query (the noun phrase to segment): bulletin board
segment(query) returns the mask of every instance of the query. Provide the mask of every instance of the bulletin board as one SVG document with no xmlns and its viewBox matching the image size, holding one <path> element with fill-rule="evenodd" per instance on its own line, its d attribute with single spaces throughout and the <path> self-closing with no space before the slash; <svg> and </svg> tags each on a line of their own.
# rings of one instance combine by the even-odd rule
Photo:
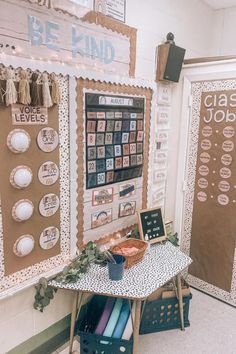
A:
<svg viewBox="0 0 236 354">
<path fill-rule="evenodd" d="M 78 246 L 80 247 L 89 240 L 107 239 L 115 233 L 128 230 L 137 223 L 136 211 L 147 206 L 149 143 L 152 89 L 114 84 L 85 79 L 78 79 L 77 84 L 77 106 L 78 178 Z M 83 161 L 79 159 L 80 155 L 84 157 Z"/>
<path fill-rule="evenodd" d="M 40 122 L 41 115 L 18 113 L 25 107 L 30 111 L 30 106 L 15 104 L 7 107 L 3 99 L 0 108 L 1 124 L 0 131 L 0 161 L 1 165 L 0 174 L 1 183 L 0 190 L 0 293 L 16 288 L 33 278 L 51 271 L 67 263 L 70 257 L 70 194 L 69 171 L 69 103 L 68 99 L 69 85 L 68 77 L 58 74 L 57 78 L 60 90 L 61 99 L 60 103 L 49 108 L 38 106 L 38 112 L 43 113 L 43 118 Z M 9 133 L 15 129 L 23 130 L 29 134 L 31 140 L 29 149 L 23 153 L 14 153 L 7 147 L 7 138 Z M 30 168 L 33 178 L 31 183 L 27 188 L 21 189 L 15 188 L 10 181 L 11 170 L 19 166 L 26 166 Z M 34 207 L 33 214 L 30 219 L 23 222 L 18 222 L 12 218 L 13 205 L 20 200 L 30 200 Z M 23 235 L 31 235 L 34 240 L 34 247 L 30 254 L 23 257 L 15 254 L 15 243 Z M 43 151 L 41 143 L 46 146 L 50 139 L 52 131 L 57 133 L 59 137 L 59 142 L 52 151 Z M 21 68 L 10 67 L 14 72 L 14 83 L 18 93 Z M 6 87 L 5 66 L 0 63 L 0 72 L 1 88 Z M 43 72 L 27 69 L 27 73 L 30 83 L 32 74 L 36 71 L 40 78 Z M 51 168 L 58 169 L 58 173 L 51 173 Z M 38 85 L 41 90 L 42 83 L 38 79 Z M 48 179 L 48 175 L 56 177 L 52 180 Z M 58 205 L 53 211 L 55 201 Z M 49 137 L 47 134 L 49 128 Z"/>
<path fill-rule="evenodd" d="M 236 130 L 236 80 L 231 80 L 194 82 L 192 85 L 193 103 L 192 119 L 187 170 L 187 191 L 185 196 L 184 231 L 182 242 L 183 249 L 188 253 L 193 260 L 192 264 L 189 268 L 189 280 L 192 285 L 235 306 L 236 304 L 236 239 L 235 235 L 236 223 L 235 214 L 236 192 L 236 171 L 235 162 Z"/>
</svg>

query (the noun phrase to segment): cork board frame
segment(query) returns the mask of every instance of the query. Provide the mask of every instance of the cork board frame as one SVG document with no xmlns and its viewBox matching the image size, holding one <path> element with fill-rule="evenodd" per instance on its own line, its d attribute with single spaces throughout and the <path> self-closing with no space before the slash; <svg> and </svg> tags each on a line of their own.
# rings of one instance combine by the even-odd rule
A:
<svg viewBox="0 0 236 354">
<path fill-rule="evenodd" d="M 85 15 L 82 19 L 83 21 L 96 24 L 112 30 L 122 34 L 128 37 L 130 42 L 130 61 L 129 74 L 130 78 L 135 76 L 136 58 L 136 53 L 137 33 L 137 29 L 129 26 L 125 24 L 108 17 L 105 15 L 101 13 L 95 11 L 91 11 Z"/>
<path fill-rule="evenodd" d="M 19 72 L 22 67 L 28 71 L 38 71 L 43 72 L 47 70 L 48 73 L 55 72 L 58 76 L 58 80 L 61 91 L 62 101 L 58 107 L 59 115 L 59 123 L 60 145 L 59 149 L 60 163 L 60 190 L 61 204 L 60 223 L 61 237 L 59 250 L 59 254 L 46 259 L 40 262 L 15 272 L 10 275 L 5 275 L 3 244 L 3 231 L 1 201 L 0 202 L 0 298 L 3 298 L 31 285 L 35 284 L 42 275 L 47 276 L 53 275 L 63 268 L 70 260 L 72 252 L 71 247 L 72 243 L 70 239 L 70 182 L 69 177 L 70 169 L 69 148 L 70 150 L 69 137 L 69 78 L 66 73 L 62 74 L 53 64 L 40 63 L 36 61 L 32 62 L 11 57 L 5 57 L 0 64 L 1 69 L 11 64 L 15 71 L 15 80 L 19 82 Z M 0 73 L 0 80 L 4 79 Z"/>
<path fill-rule="evenodd" d="M 84 89 L 91 90 L 95 90 L 108 92 L 112 94 L 124 94 L 132 96 L 140 96 L 144 97 L 146 101 L 145 114 L 145 123 L 144 146 L 144 152 L 143 157 L 144 161 L 143 170 L 143 181 L 142 186 L 143 190 L 142 197 L 142 208 L 147 208 L 148 176 L 149 144 L 152 97 L 153 89 L 134 86 L 124 85 L 114 83 L 104 82 L 80 78 L 77 81 L 77 154 L 77 174 L 78 178 L 77 191 L 77 237 L 78 241 L 77 244 L 79 248 L 83 247 L 84 243 L 84 166 L 84 160 L 82 157 L 84 153 L 84 104 L 83 106 L 84 98 Z M 125 232 L 126 230 L 115 230 L 118 231 Z M 112 234 L 106 238 L 112 237 Z M 102 238 L 98 241 L 102 242 Z"/>
</svg>

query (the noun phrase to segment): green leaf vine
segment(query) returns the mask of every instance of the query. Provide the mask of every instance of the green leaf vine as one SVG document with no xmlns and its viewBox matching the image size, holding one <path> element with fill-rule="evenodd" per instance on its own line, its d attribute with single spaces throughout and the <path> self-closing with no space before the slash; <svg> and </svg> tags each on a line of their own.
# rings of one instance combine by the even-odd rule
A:
<svg viewBox="0 0 236 354">
<path fill-rule="evenodd" d="M 106 265 L 107 261 L 107 257 L 105 253 L 101 252 L 98 246 L 94 242 L 90 241 L 77 257 L 67 266 L 63 270 L 60 274 L 49 280 L 55 280 L 65 284 L 77 282 L 84 273 L 86 273 L 91 263 L 94 263 L 102 265 Z M 54 295 L 57 291 L 57 289 L 52 287 L 53 286 L 48 285 L 48 280 L 45 278 L 40 278 L 39 283 L 35 286 L 36 292 L 34 299 L 34 303 L 33 308 L 43 313 L 44 308 L 49 305 L 50 301 L 54 298 Z"/>
</svg>

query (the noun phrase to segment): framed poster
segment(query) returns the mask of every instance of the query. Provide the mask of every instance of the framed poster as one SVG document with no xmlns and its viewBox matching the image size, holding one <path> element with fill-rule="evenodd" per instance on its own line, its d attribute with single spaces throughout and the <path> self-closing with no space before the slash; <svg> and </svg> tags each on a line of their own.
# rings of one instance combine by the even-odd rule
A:
<svg viewBox="0 0 236 354">
<path fill-rule="evenodd" d="M 155 243 L 164 241 L 167 238 L 166 233 L 165 226 L 162 215 L 162 211 L 161 208 L 150 208 L 152 209 L 147 209 L 139 211 L 138 214 L 138 222 L 140 235 L 143 240 L 148 241 L 151 243 Z"/>
</svg>

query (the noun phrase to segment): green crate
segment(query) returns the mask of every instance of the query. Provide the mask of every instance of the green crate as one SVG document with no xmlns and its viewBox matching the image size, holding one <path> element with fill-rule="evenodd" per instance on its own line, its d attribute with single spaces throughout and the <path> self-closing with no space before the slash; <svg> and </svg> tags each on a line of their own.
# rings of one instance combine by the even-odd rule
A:
<svg viewBox="0 0 236 354">
<path fill-rule="evenodd" d="M 90 302 L 86 304 L 82 307 L 78 321 L 77 320 L 76 332 L 80 337 L 80 354 L 132 354 L 133 346 L 133 340 L 125 340 L 97 335 L 89 331 L 96 326 L 92 323 L 91 325 L 91 320 L 95 322 L 99 319 L 105 305 L 106 297 L 102 296 L 95 295 Z"/>
<path fill-rule="evenodd" d="M 148 302 L 146 302 L 143 312 L 140 328 L 140 334 L 145 334 L 157 332 L 167 330 L 181 328 L 181 327 L 178 298 L 174 297 L 169 299 L 160 299 Z M 187 327 L 191 325 L 188 318 L 190 301 L 192 297 L 191 293 L 190 295 L 183 297 L 184 315 L 184 326 Z"/>
</svg>

